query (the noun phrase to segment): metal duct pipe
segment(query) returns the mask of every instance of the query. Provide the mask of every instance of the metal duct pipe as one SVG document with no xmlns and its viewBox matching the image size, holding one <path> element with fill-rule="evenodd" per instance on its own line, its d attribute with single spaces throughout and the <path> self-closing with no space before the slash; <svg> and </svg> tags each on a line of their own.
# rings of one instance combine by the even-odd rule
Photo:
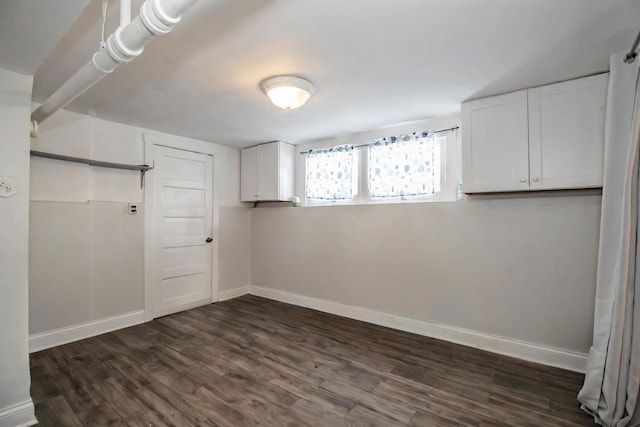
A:
<svg viewBox="0 0 640 427">
<path fill-rule="evenodd" d="M 141 5 L 140 14 L 124 27 L 120 27 L 108 37 L 105 48 L 97 51 L 89 61 L 35 110 L 31 113 L 32 127 L 33 133 L 37 133 L 37 123 L 41 123 L 57 111 L 65 106 L 87 90 L 122 63 L 128 63 L 143 52 L 144 46 L 157 35 L 166 34 L 181 20 L 182 14 L 198 0 L 147 0 Z"/>
</svg>

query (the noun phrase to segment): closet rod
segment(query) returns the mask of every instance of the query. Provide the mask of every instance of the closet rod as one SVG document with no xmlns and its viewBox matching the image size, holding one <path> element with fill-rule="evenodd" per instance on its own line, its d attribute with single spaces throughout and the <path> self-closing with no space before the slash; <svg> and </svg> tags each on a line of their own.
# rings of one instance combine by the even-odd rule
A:
<svg viewBox="0 0 640 427">
<path fill-rule="evenodd" d="M 153 166 L 143 165 L 135 165 L 101 161 L 76 157 L 32 150 L 30 152 L 31 156 L 39 157 L 72 162 L 86 164 L 92 166 L 120 169 L 128 170 L 145 171 L 153 169 Z"/>
<path fill-rule="evenodd" d="M 624 61 L 625 63 L 630 64 L 634 62 L 637 56 L 637 52 L 636 51 L 640 42 L 640 32 L 639 32 L 628 54 L 624 56 Z"/>
<path fill-rule="evenodd" d="M 144 180 L 145 172 L 153 169 L 155 166 L 143 165 L 135 165 L 101 161 L 57 154 L 33 150 L 30 151 L 31 156 L 79 163 L 98 167 L 118 169 L 140 171 L 141 173 L 141 190 L 144 186 Z"/>
<path fill-rule="evenodd" d="M 459 129 L 459 126 L 455 126 L 455 127 L 443 129 L 432 131 L 429 133 L 440 133 L 444 132 L 453 131 Z M 358 145 L 353 146 L 354 149 L 359 148 L 367 147 L 373 144 L 369 143 L 368 144 L 364 144 Z M 299 153 L 302 155 L 308 154 L 308 151 L 303 151 Z"/>
</svg>

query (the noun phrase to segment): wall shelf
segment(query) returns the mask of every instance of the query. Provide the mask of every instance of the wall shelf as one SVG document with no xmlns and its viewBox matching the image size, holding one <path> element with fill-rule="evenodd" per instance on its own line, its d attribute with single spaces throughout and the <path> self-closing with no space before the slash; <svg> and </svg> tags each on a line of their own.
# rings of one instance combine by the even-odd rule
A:
<svg viewBox="0 0 640 427">
<path fill-rule="evenodd" d="M 31 150 L 30 152 L 31 156 L 71 162 L 85 164 L 92 166 L 116 169 L 140 171 L 141 173 L 141 190 L 144 186 L 144 178 L 145 174 L 148 170 L 152 170 L 155 166 L 143 165 L 135 165 L 101 161 L 71 156 L 57 154 L 53 153 Z"/>
</svg>

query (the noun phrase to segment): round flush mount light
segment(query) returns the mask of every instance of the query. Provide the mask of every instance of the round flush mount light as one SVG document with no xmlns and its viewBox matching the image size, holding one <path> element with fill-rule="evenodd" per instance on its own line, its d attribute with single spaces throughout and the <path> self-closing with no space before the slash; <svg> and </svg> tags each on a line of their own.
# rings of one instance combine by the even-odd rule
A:
<svg viewBox="0 0 640 427">
<path fill-rule="evenodd" d="M 315 87 L 311 82 L 302 78 L 291 76 L 277 76 L 266 79 L 261 82 L 261 87 L 274 105 L 284 109 L 293 109 L 298 108 L 305 104 L 308 100 L 315 92 Z"/>
</svg>

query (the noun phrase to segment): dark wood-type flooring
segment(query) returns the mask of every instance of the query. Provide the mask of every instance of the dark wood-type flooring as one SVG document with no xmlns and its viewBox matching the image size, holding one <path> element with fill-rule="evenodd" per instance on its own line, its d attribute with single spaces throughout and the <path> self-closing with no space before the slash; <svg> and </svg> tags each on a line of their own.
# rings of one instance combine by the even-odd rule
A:
<svg viewBox="0 0 640 427">
<path fill-rule="evenodd" d="M 170 425 L 181 426 L 417 426 L 585 426 L 594 425 L 588 416 L 579 411 L 575 398 L 584 376 L 474 349 L 251 296 L 239 298 L 160 318 L 148 323 L 31 354 L 32 393 L 40 426 L 88 426 L 105 425 L 154 426 Z"/>
</svg>

